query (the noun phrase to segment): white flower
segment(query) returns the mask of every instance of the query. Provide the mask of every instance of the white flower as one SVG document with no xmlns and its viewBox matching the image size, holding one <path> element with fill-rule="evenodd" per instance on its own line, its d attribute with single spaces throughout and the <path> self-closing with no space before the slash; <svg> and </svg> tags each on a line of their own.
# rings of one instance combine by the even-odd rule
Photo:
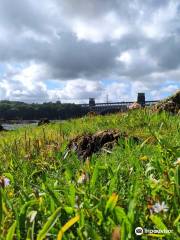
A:
<svg viewBox="0 0 180 240">
<path fill-rule="evenodd" d="M 152 207 L 152 210 L 156 213 L 163 212 L 167 212 L 168 211 L 168 207 L 165 203 L 164 201 L 160 204 L 159 202 L 155 203 Z"/>
<path fill-rule="evenodd" d="M 10 179 L 9 179 L 5 177 L 4 180 L 4 187 L 8 186 L 9 184 L 10 186 Z"/>
<path fill-rule="evenodd" d="M 178 158 L 177 159 L 175 163 L 174 161 L 174 165 L 180 165 L 180 157 Z"/>
<path fill-rule="evenodd" d="M 3 176 L 0 176 L 0 187 L 4 188 L 8 186 L 10 183 L 10 179 L 7 178 Z"/>
</svg>

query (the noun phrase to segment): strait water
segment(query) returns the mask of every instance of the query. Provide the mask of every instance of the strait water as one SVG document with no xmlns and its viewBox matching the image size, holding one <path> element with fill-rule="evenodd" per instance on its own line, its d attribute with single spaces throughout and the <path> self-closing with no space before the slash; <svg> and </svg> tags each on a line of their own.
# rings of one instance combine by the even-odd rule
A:
<svg viewBox="0 0 180 240">
<path fill-rule="evenodd" d="M 3 127 L 8 130 L 14 130 L 22 127 L 29 126 L 35 126 L 38 124 L 36 123 L 21 123 L 17 124 L 2 124 Z"/>
</svg>

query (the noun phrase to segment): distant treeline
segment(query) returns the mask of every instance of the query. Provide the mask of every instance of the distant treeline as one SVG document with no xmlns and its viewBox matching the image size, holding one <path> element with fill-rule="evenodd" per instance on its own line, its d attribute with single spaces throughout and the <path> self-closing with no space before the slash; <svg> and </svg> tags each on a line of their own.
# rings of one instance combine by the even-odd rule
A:
<svg viewBox="0 0 180 240">
<path fill-rule="evenodd" d="M 34 103 L 30 104 L 24 103 L 25 102 L 11 101 L 0 101 L 0 120 L 37 120 L 41 118 L 48 118 L 53 120 L 56 119 L 67 119 L 71 118 L 80 117 L 85 114 L 85 110 L 79 105 L 73 104 L 62 104 L 62 103 L 58 101 L 55 103 L 49 102 L 41 104 Z"/>
</svg>

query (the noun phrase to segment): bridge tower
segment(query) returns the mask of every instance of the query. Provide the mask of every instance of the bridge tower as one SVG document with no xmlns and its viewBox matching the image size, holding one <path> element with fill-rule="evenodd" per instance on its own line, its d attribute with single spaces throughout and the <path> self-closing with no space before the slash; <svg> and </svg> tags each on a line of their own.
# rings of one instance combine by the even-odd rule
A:
<svg viewBox="0 0 180 240">
<path fill-rule="evenodd" d="M 91 107 L 95 106 L 95 98 L 89 98 L 89 107 Z"/>
<path fill-rule="evenodd" d="M 137 100 L 137 101 L 143 108 L 145 105 L 145 93 L 138 93 Z"/>
</svg>

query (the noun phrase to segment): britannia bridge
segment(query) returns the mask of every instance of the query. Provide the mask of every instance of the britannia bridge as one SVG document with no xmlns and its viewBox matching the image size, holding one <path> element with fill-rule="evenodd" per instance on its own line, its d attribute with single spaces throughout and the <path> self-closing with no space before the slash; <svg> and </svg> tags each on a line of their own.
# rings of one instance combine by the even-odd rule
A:
<svg viewBox="0 0 180 240">
<path fill-rule="evenodd" d="M 120 102 L 114 102 L 100 103 L 96 103 L 94 98 L 89 98 L 89 104 L 79 104 L 86 113 L 89 112 L 95 112 L 101 114 L 105 114 L 119 112 L 123 112 L 127 110 L 130 105 L 134 103 L 135 102 L 129 101 L 131 102 L 124 102 L 126 101 Z M 138 93 L 137 99 L 137 103 L 139 103 L 142 107 L 149 106 L 153 105 L 159 102 L 159 100 L 147 101 L 145 99 L 145 93 Z"/>
</svg>

